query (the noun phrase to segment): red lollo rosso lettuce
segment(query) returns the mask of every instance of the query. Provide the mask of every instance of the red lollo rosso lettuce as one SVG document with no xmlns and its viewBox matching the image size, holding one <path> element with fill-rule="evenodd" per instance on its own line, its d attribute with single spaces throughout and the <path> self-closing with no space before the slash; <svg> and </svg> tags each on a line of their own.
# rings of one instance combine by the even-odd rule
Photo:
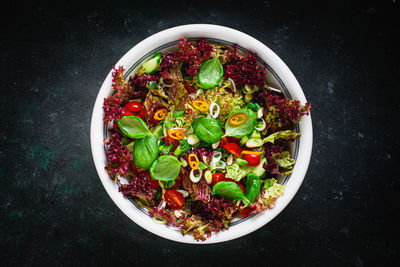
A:
<svg viewBox="0 0 400 267">
<path fill-rule="evenodd" d="M 195 76 L 198 72 L 203 62 L 209 59 L 211 55 L 213 49 L 210 45 L 208 41 L 204 40 L 199 40 L 195 46 L 185 38 L 182 38 L 178 44 L 179 50 L 176 58 L 184 64 L 184 69 L 188 75 Z"/>
<path fill-rule="evenodd" d="M 311 104 L 307 103 L 303 106 L 299 100 L 294 100 L 287 98 L 286 99 L 275 93 L 265 88 L 258 92 L 257 97 L 264 99 L 266 108 L 264 112 L 265 119 L 267 126 L 266 130 L 270 133 L 273 133 L 277 131 L 289 129 L 293 129 L 294 125 L 299 122 L 302 115 L 308 115 L 311 108 Z"/>
<path fill-rule="evenodd" d="M 265 66 L 264 68 L 260 67 L 257 63 L 256 54 L 250 54 L 247 50 L 247 56 L 245 57 L 241 56 L 237 50 L 237 46 L 234 44 L 231 58 L 224 66 L 224 76 L 226 79 L 230 78 L 234 81 L 237 88 L 240 88 L 245 85 L 254 85 L 262 87 L 266 84 Z"/>
<path fill-rule="evenodd" d="M 105 139 L 104 142 L 107 147 L 106 152 L 107 164 L 105 168 L 109 174 L 110 178 L 112 178 L 116 181 L 118 181 L 117 175 L 124 176 L 129 169 L 129 166 L 133 157 L 128 149 L 129 148 L 125 148 L 120 140 L 122 134 L 119 128 L 114 128 L 110 130 L 112 133 L 110 139 Z"/>
<path fill-rule="evenodd" d="M 154 189 L 153 189 L 149 180 L 150 179 L 149 172 L 147 171 L 143 171 L 141 172 L 135 173 L 132 178 L 129 182 L 129 184 L 122 184 L 120 188 L 119 189 L 120 193 L 121 191 L 125 197 L 143 197 L 147 199 L 148 200 L 152 200 L 154 197 Z"/>
</svg>

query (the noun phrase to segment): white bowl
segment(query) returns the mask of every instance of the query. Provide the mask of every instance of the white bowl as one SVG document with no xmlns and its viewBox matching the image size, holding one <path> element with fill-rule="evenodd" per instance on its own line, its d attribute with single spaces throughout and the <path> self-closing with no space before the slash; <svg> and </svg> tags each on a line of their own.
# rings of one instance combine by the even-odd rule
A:
<svg viewBox="0 0 400 267">
<path fill-rule="evenodd" d="M 112 76 L 112 71 L 110 71 L 99 92 L 94 106 L 91 123 L 91 134 L 90 132 L 92 154 L 99 177 L 105 189 L 111 198 L 120 209 L 124 213 L 137 224 L 149 231 L 159 236 L 172 240 L 185 243 L 204 244 L 216 243 L 231 240 L 253 232 L 266 224 L 281 212 L 293 198 L 304 179 L 310 160 L 312 148 L 312 129 L 311 116 L 303 116 L 297 128 L 302 135 L 293 145 L 292 153 L 296 160 L 292 174 L 283 181 L 286 185 L 285 194 L 278 199 L 274 208 L 255 215 L 234 223 L 226 230 L 217 233 L 213 233 L 212 237 L 203 242 L 194 240 L 192 236 L 188 235 L 183 236 L 176 227 L 157 224 L 144 212 L 118 191 L 118 186 L 109 177 L 104 168 L 106 164 L 105 149 L 103 141 L 104 137 L 103 112 L 102 107 L 104 98 L 111 94 Z M 282 60 L 271 50 L 265 45 L 251 36 L 236 30 L 222 26 L 203 24 L 190 24 L 171 28 L 152 35 L 139 43 L 126 53 L 114 66 L 124 66 L 128 74 L 134 72 L 139 63 L 157 51 L 166 51 L 174 48 L 181 37 L 197 39 L 203 38 L 227 44 L 237 44 L 239 48 L 243 48 L 257 54 L 259 61 L 267 65 L 267 80 L 271 86 L 284 90 L 286 96 L 299 100 L 303 104 L 307 102 L 301 87 L 292 73 Z"/>
</svg>

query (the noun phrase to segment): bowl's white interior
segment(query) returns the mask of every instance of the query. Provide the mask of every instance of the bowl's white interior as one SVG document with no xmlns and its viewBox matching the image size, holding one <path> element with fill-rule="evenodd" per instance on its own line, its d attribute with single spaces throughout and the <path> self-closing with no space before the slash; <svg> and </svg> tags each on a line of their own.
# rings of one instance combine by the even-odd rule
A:
<svg viewBox="0 0 400 267">
<path fill-rule="evenodd" d="M 98 174 L 107 192 L 119 208 L 138 225 L 153 233 L 166 238 L 180 242 L 202 244 L 215 243 L 230 240 L 247 234 L 263 226 L 277 215 L 292 199 L 300 186 L 306 173 L 311 155 L 312 143 L 312 128 L 310 116 L 303 117 L 298 128 L 302 137 L 291 146 L 292 154 L 297 153 L 297 161 L 290 178 L 286 180 L 286 188 L 284 196 L 279 198 L 274 209 L 265 211 L 230 227 L 229 229 L 215 234 L 204 242 L 197 242 L 190 236 L 183 236 L 176 227 L 162 225 L 154 223 L 151 218 L 136 207 L 118 191 L 118 186 L 109 177 L 104 169 L 106 162 L 103 140 L 103 113 L 102 109 L 103 99 L 111 94 L 111 70 L 100 89 L 94 108 L 91 125 L 91 143 L 93 157 Z M 136 72 L 140 65 L 139 63 L 146 59 L 145 55 L 160 51 L 164 53 L 178 49 L 175 45 L 165 45 L 178 41 L 181 37 L 192 38 L 204 38 L 217 39 L 223 42 L 234 43 L 254 53 L 269 66 L 266 71 L 268 83 L 273 87 L 283 89 L 294 99 L 298 99 L 303 105 L 306 101 L 300 86 L 294 76 L 280 58 L 259 41 L 241 32 L 221 26 L 201 24 L 195 24 L 172 28 L 153 35 L 144 40 L 134 47 L 117 62 L 116 66 L 122 65 L 132 75 Z M 156 50 L 164 45 L 168 46 L 160 50 Z M 285 181 L 282 176 L 280 182 Z"/>
</svg>

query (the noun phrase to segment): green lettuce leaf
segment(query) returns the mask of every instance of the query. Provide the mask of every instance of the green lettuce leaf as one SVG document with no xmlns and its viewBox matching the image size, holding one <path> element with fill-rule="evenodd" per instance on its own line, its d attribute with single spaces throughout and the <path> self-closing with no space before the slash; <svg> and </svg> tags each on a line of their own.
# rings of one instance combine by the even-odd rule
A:
<svg viewBox="0 0 400 267">
<path fill-rule="evenodd" d="M 293 132 L 290 130 L 286 130 L 284 131 L 279 131 L 272 134 L 263 139 L 263 144 L 267 143 L 268 142 L 273 143 L 278 140 L 292 141 L 297 138 L 302 134 Z"/>
</svg>

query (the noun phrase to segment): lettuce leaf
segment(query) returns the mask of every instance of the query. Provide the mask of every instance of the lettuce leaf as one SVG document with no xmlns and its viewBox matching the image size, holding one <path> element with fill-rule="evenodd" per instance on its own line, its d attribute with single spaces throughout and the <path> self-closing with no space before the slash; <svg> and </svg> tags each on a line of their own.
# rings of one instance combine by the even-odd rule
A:
<svg viewBox="0 0 400 267">
<path fill-rule="evenodd" d="M 292 141 L 297 138 L 299 138 L 301 134 L 299 133 L 292 132 L 291 130 L 286 130 L 284 131 L 279 131 L 272 134 L 263 139 L 263 144 L 268 143 L 266 142 L 274 143 L 274 142 L 279 140 Z"/>
<path fill-rule="evenodd" d="M 207 90 L 205 94 L 208 103 L 210 103 L 214 102 L 220 106 L 220 112 L 218 117 L 217 118 L 223 123 L 225 122 L 228 117 L 229 112 L 235 112 L 239 110 L 244 106 L 244 102 L 242 97 L 241 94 L 233 94 L 229 92 L 224 88 L 219 87 L 215 87 L 215 88 Z"/>
</svg>

